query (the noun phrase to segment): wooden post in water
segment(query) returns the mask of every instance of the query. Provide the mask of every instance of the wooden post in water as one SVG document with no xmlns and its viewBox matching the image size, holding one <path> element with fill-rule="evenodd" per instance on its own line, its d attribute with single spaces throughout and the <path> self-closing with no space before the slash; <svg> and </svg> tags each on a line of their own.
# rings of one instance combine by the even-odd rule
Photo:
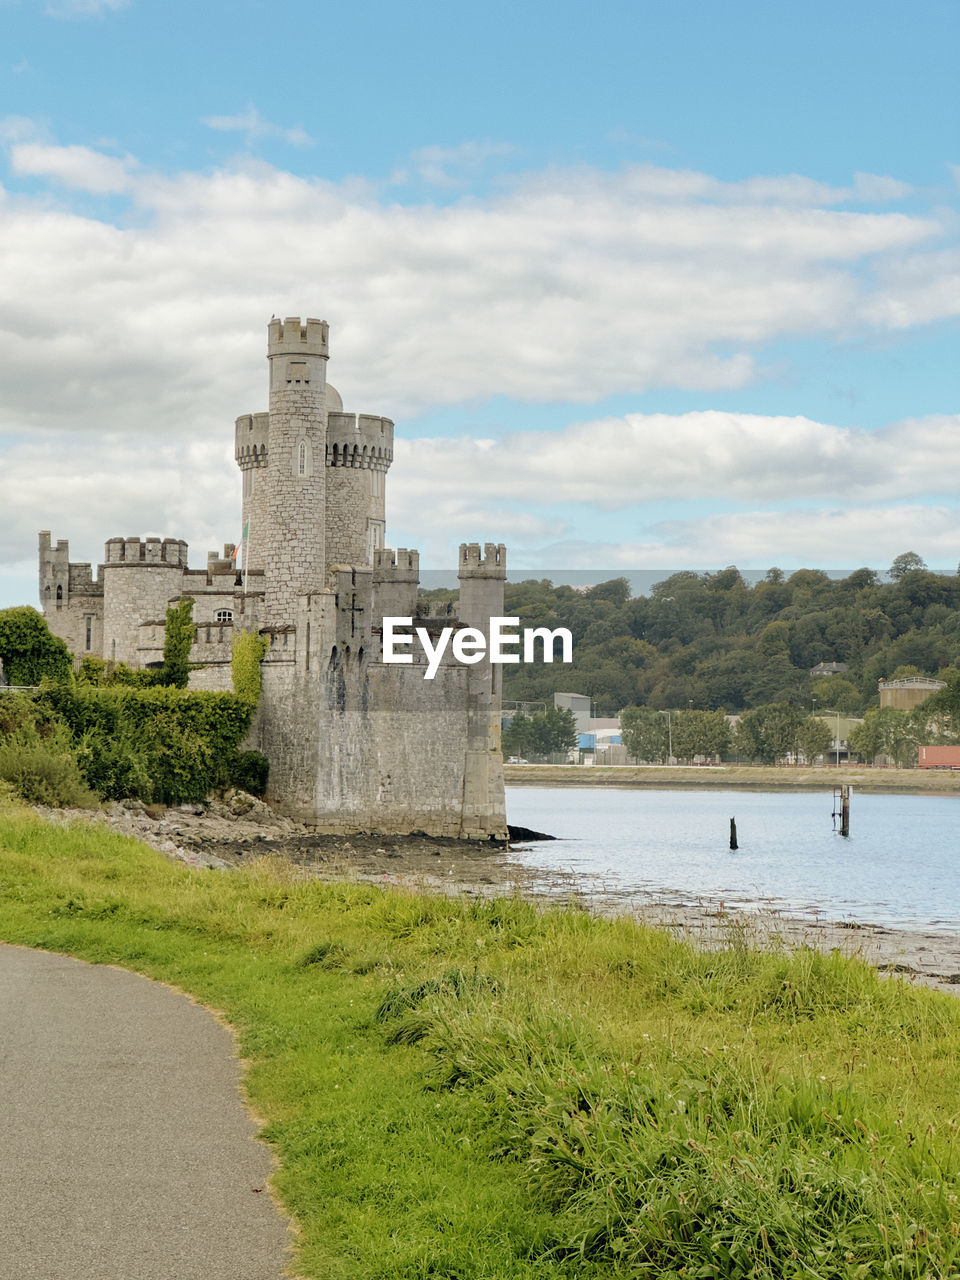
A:
<svg viewBox="0 0 960 1280">
<path fill-rule="evenodd" d="M 849 837 L 850 816 L 850 796 L 851 788 L 850 784 L 841 784 L 841 816 L 840 835 L 843 837 Z"/>
<path fill-rule="evenodd" d="M 736 822 L 735 818 L 731 816 L 730 823 L 730 841 L 729 846 L 731 850 L 737 850 L 738 846 Z"/>
</svg>

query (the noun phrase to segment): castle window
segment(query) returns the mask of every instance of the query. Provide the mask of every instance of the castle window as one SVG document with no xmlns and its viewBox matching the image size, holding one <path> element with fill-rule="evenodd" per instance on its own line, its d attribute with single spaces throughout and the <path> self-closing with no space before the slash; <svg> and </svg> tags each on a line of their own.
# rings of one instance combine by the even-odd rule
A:
<svg viewBox="0 0 960 1280">
<path fill-rule="evenodd" d="M 61 608 L 62 604 L 63 594 L 63 589 L 61 585 L 58 585 L 56 591 L 56 599 L 57 609 Z"/>
<path fill-rule="evenodd" d="M 293 452 L 291 470 L 293 475 L 298 478 L 307 478 L 313 476 L 313 466 L 312 449 L 309 439 L 301 438 L 298 442 Z"/>
<path fill-rule="evenodd" d="M 216 612 L 215 621 L 219 623 L 231 623 L 233 620 L 233 612 L 229 609 L 223 609 Z"/>
<path fill-rule="evenodd" d="M 92 626 L 93 620 L 92 616 L 88 615 L 85 618 L 85 650 L 90 651 L 92 647 Z"/>
</svg>

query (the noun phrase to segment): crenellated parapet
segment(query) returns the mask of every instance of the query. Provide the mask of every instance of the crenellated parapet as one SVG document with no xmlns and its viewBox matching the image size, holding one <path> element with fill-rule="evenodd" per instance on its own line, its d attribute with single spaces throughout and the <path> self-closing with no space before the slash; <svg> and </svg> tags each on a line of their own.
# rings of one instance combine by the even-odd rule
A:
<svg viewBox="0 0 960 1280">
<path fill-rule="evenodd" d="M 374 552 L 373 581 L 375 585 L 388 582 L 408 582 L 419 583 L 419 551 L 401 548 L 396 551 L 390 548 L 380 548 Z"/>
<path fill-rule="evenodd" d="M 241 470 L 257 467 L 265 467 L 267 463 L 269 424 L 269 412 L 261 412 L 242 415 L 236 419 L 235 430 L 235 459 Z"/>
<path fill-rule="evenodd" d="M 457 601 L 431 599 L 417 600 L 414 610 L 414 617 L 419 620 L 441 619 L 447 622 L 457 621 L 459 614 Z"/>
<path fill-rule="evenodd" d="M 186 568 L 188 561 L 188 543 L 181 539 L 151 537 L 146 539 L 117 537 L 108 540 L 105 545 L 105 568 L 117 566 L 141 566 L 175 568 Z"/>
<path fill-rule="evenodd" d="M 393 460 L 394 422 L 388 418 L 371 415 L 330 411 L 327 418 L 326 463 L 327 467 L 346 467 L 370 469 L 386 472 Z"/>
<path fill-rule="evenodd" d="M 459 579 L 480 578 L 498 580 L 506 580 L 506 552 L 504 544 L 485 543 L 482 554 L 479 543 L 460 544 L 458 575 Z"/>
<path fill-rule="evenodd" d="M 297 355 L 308 354 L 328 357 L 328 322 L 312 318 L 301 321 L 300 317 L 289 317 L 285 319 L 272 318 L 268 325 L 268 357 L 280 355 Z"/>
</svg>

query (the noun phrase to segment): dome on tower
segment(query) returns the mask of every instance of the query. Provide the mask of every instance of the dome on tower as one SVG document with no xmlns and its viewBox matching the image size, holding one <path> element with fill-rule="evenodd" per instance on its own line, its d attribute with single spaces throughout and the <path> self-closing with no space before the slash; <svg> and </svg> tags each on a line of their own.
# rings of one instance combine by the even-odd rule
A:
<svg viewBox="0 0 960 1280">
<path fill-rule="evenodd" d="M 338 392 L 331 384 L 326 383 L 326 408 L 328 412 L 343 412 L 343 402 Z"/>
</svg>

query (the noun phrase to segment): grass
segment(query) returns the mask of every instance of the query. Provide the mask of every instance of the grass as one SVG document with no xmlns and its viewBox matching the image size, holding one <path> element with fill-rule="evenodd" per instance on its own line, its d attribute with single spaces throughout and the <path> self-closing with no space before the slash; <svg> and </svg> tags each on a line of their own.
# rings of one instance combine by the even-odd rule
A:
<svg viewBox="0 0 960 1280">
<path fill-rule="evenodd" d="M 960 1276 L 958 1128 L 960 1124 L 960 1002 L 895 981 L 882 981 L 864 964 L 835 955 L 754 951 L 735 933 L 726 949 L 705 954 L 660 932 L 570 909 L 540 913 L 518 899 L 478 902 L 300 879 L 290 867 L 268 860 L 231 875 L 173 865 L 134 841 L 86 823 L 60 830 L 9 804 L 0 810 L 0 939 L 124 966 L 176 985 L 223 1013 L 238 1033 L 249 1097 L 281 1162 L 274 1186 L 300 1226 L 298 1267 L 303 1276 L 467 1280 L 596 1277 L 916 1278 Z"/>
</svg>

